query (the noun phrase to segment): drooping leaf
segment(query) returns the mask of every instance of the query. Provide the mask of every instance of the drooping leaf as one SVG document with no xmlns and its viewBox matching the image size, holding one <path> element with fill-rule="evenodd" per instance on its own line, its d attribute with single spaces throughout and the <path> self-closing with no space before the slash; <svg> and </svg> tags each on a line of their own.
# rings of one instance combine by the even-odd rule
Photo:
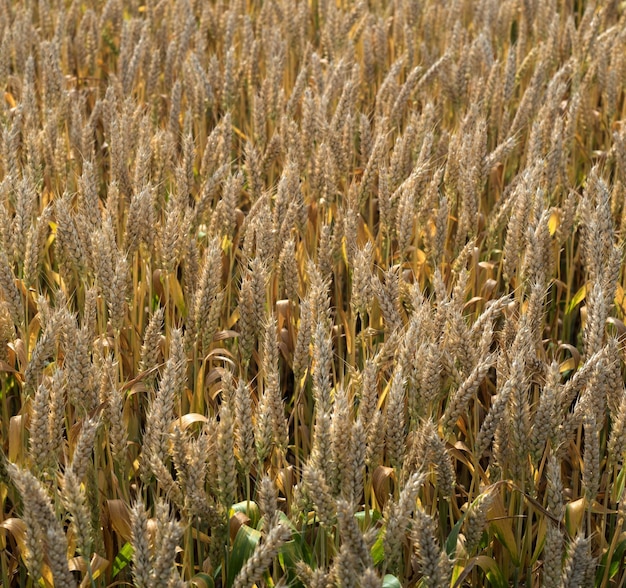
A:
<svg viewBox="0 0 626 588">
<path fill-rule="evenodd" d="M 485 555 L 480 555 L 472 558 L 461 566 L 455 567 L 455 571 L 453 574 L 453 588 L 460 588 L 465 580 L 471 573 L 474 567 L 480 567 L 488 578 L 491 588 L 507 588 L 508 585 L 501 570 L 495 561 Z"/>
<path fill-rule="evenodd" d="M 394 478 L 394 472 L 393 468 L 383 466 L 379 466 L 373 471 L 372 484 L 376 500 L 381 507 L 386 503 L 390 493 L 390 485 Z"/>
<path fill-rule="evenodd" d="M 515 565 L 520 565 L 519 556 L 520 556 L 517 544 L 513 530 L 513 525 L 512 520 L 509 516 L 500 493 L 496 493 L 494 499 L 491 504 L 488 514 L 488 518 L 490 521 L 490 527 L 497 539 L 505 548 L 509 554 Z"/>
<path fill-rule="evenodd" d="M 95 580 L 109 567 L 109 561 L 97 554 L 93 554 L 90 564 L 88 568 L 85 558 L 81 557 L 74 557 L 69 560 L 68 565 L 70 571 L 80 571 L 83 576 L 83 578 L 78 588 L 86 588 L 89 586 L 93 585 L 93 580 Z"/>
<path fill-rule="evenodd" d="M 581 498 L 567 504 L 565 510 L 565 520 L 566 528 L 570 536 L 571 537 L 575 537 L 578 531 L 581 527 L 587 504 L 585 498 Z"/>
<path fill-rule="evenodd" d="M 476 557 L 476 563 L 485 573 L 490 584 L 493 588 L 507 588 L 508 584 L 505 579 L 503 574 L 496 562 L 492 559 L 484 555 Z"/>
<path fill-rule="evenodd" d="M 131 537 L 130 512 L 125 503 L 119 499 L 106 500 L 106 504 L 109 518 L 112 528 L 126 541 L 130 541 Z"/>
<path fill-rule="evenodd" d="M 231 506 L 231 513 L 241 513 L 246 515 L 250 518 L 249 527 L 257 528 L 259 521 L 261 517 L 260 511 L 256 502 L 252 501 L 242 501 Z"/>
<path fill-rule="evenodd" d="M 215 583 L 212 577 L 205 573 L 199 573 L 194 576 L 190 581 L 191 585 L 197 588 L 215 588 Z"/>
<path fill-rule="evenodd" d="M 0 527 L 10 532 L 13 536 L 18 545 L 20 551 L 23 555 L 26 550 L 26 537 L 27 527 L 23 520 L 18 518 L 8 518 L 0 523 Z"/>
<path fill-rule="evenodd" d="M 182 287 L 175 274 L 169 274 L 169 292 L 172 299 L 177 308 L 182 315 L 185 316 L 187 311 L 183 292 Z"/>
</svg>

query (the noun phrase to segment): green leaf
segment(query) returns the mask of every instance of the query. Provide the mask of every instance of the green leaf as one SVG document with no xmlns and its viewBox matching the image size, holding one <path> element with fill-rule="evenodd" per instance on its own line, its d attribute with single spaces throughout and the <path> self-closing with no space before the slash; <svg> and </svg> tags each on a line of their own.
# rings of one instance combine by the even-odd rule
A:
<svg viewBox="0 0 626 588">
<path fill-rule="evenodd" d="M 538 560 L 543 551 L 545 543 L 547 525 L 553 523 L 549 522 L 545 517 L 539 520 L 537 528 L 537 538 L 535 548 L 532 556 L 530 561 L 533 566 Z"/>
<path fill-rule="evenodd" d="M 299 533 L 299 531 L 292 521 L 286 514 L 279 510 L 278 516 L 280 521 L 292 531 L 292 535 L 295 535 Z M 262 515 L 253 527 L 260 531 L 263 531 L 265 525 L 266 517 Z M 249 524 L 252 526 L 252 523 Z"/>
<path fill-rule="evenodd" d="M 370 521 L 370 525 L 374 524 L 382 518 L 382 513 L 378 510 L 370 509 L 369 512 Z M 362 531 L 365 531 L 365 511 L 359 511 L 354 515 L 358 522 Z"/>
<path fill-rule="evenodd" d="M 622 497 L 624 490 L 626 479 L 626 468 L 621 468 L 617 476 L 616 482 L 613 486 L 611 497 L 612 501 L 616 503 L 620 501 Z"/>
<path fill-rule="evenodd" d="M 612 557 L 609 569 L 609 578 L 613 579 L 617 573 L 621 570 L 622 562 L 623 557 L 626 550 L 626 540 L 622 540 L 618 545 Z"/>
<path fill-rule="evenodd" d="M 396 576 L 390 574 L 386 574 L 383 579 L 382 588 L 402 588 L 400 582 Z"/>
<path fill-rule="evenodd" d="M 487 491 L 482 493 L 475 498 L 461 517 L 456 523 L 452 529 L 446 540 L 445 547 L 447 555 L 454 560 L 455 556 L 457 543 L 461 528 L 468 512 L 475 508 L 485 496 L 491 492 L 489 488 Z"/>
<path fill-rule="evenodd" d="M 112 565 L 112 577 L 114 577 L 131 562 L 132 555 L 134 551 L 132 545 L 127 541 L 122 547 L 115 558 Z"/>
<path fill-rule="evenodd" d="M 278 559 L 280 564 L 287 575 L 287 580 L 286 584 L 291 587 L 300 588 L 303 586 L 297 574 L 296 567 L 298 562 L 305 563 L 314 569 L 317 567 L 317 561 L 306 539 L 306 531 L 300 532 L 298 530 L 284 513 L 280 512 L 279 516 L 281 521 L 286 525 L 290 527 L 292 531 L 292 539 L 282 545 L 279 550 Z"/>
<path fill-rule="evenodd" d="M 454 559 L 455 554 L 457 545 L 458 536 L 460 532 L 461 527 L 465 517 L 464 513 L 461 518 L 457 522 L 452 529 L 446 540 L 445 547 L 446 553 L 450 558 Z"/>
<path fill-rule="evenodd" d="M 458 584 L 458 580 L 461 575 L 465 570 L 465 566 L 463 562 L 457 561 L 454 565 L 451 578 L 451 586 L 456 587 Z"/>
<path fill-rule="evenodd" d="M 235 538 L 229 560 L 228 571 L 227 586 L 232 586 L 235 578 L 245 563 L 254 551 L 260 540 L 261 536 L 260 532 L 246 525 L 242 525 L 239 530 Z"/>
<path fill-rule="evenodd" d="M 579 289 L 570 301 L 566 309 L 566 314 L 570 314 L 578 304 L 579 304 L 585 299 L 586 295 L 586 284 Z"/>
<path fill-rule="evenodd" d="M 281 546 L 278 556 L 279 562 L 281 566 L 286 573 L 287 577 L 287 585 L 294 588 L 299 588 L 303 586 L 296 572 L 296 566 L 298 562 L 302 562 L 311 563 L 302 551 L 302 542 L 297 539 L 292 539 Z"/>
<path fill-rule="evenodd" d="M 610 560 L 608 578 L 612 580 L 615 576 L 621 568 L 622 561 L 626 548 L 626 537 L 618 543 L 612 553 L 611 562 Z M 606 551 L 603 556 L 600 564 L 597 569 L 595 580 L 595 586 L 601 587 L 604 578 L 608 557 L 610 552 Z"/>
<path fill-rule="evenodd" d="M 290 518 L 283 512 L 279 510 L 279 521 L 288 527 L 292 532 L 292 536 L 296 536 L 299 532 L 296 526 Z M 304 538 L 301 543 L 305 544 Z"/>
<path fill-rule="evenodd" d="M 508 588 L 502 572 L 496 563 L 493 559 L 484 555 L 480 555 L 472 558 L 463 565 L 456 565 L 453 574 L 453 588 L 460 588 L 471 573 L 472 569 L 477 566 L 481 568 L 485 574 L 492 588 Z"/>
<path fill-rule="evenodd" d="M 384 536 L 384 532 L 382 529 L 379 533 L 377 538 L 370 551 L 372 558 L 374 566 L 380 564 L 384 559 L 384 547 L 383 542 Z"/>
<path fill-rule="evenodd" d="M 494 560 L 484 555 L 476 557 L 476 563 L 485 573 L 490 583 L 493 588 L 508 588 L 508 584 L 505 580 L 501 570 Z"/>
</svg>

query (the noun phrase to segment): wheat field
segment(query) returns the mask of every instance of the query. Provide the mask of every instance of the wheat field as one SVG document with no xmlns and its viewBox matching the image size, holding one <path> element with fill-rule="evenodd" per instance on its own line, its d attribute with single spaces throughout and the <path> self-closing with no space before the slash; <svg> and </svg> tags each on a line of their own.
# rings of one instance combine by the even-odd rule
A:
<svg viewBox="0 0 626 588">
<path fill-rule="evenodd" d="M 0 563 L 1 585 L 8 587 L 302 588 L 623 587 L 626 581 L 626 502 L 625 275 L 622 270 L 626 224 L 626 2 L 604 0 L 0 0 Z"/>
</svg>

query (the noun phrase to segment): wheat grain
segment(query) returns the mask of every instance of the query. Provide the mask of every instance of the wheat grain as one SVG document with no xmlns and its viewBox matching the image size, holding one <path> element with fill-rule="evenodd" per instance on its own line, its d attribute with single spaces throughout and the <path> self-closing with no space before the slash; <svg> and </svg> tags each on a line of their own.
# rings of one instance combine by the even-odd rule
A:
<svg viewBox="0 0 626 588">
<path fill-rule="evenodd" d="M 620 581 L 611 565 L 596 574 L 597 555 L 614 562 L 619 550 L 611 534 L 620 525 L 619 468 L 624 460 L 623 275 L 626 167 L 623 94 L 625 37 L 618 3 L 500 2 L 362 2 L 208 2 L 164 0 L 144 5 L 113 0 L 84 7 L 43 0 L 0 6 L 0 396 L 2 453 L 9 455 L 2 526 L 9 532 L 0 567 L 27 583 L 107 583 L 129 540 L 135 551 L 131 566 L 117 570 L 114 580 L 142 586 L 183 586 L 204 574 L 230 585 L 244 563 L 237 584 L 302 582 L 306 586 L 380 586 L 387 583 L 448 585 L 452 563 L 437 544 L 460 528 L 466 540 L 445 546 L 455 558 L 455 577 L 479 587 L 500 574 L 503 584 L 584 585 Z M 257 552 L 247 560 L 241 537 L 254 540 L 259 507 L 266 520 Z M 276 552 L 287 538 L 282 511 L 298 541 Z M 545 503 L 546 510 L 533 508 L 527 496 Z M 577 539 L 565 550 L 564 529 Z M 574 516 L 584 501 L 585 517 Z"/>
</svg>

